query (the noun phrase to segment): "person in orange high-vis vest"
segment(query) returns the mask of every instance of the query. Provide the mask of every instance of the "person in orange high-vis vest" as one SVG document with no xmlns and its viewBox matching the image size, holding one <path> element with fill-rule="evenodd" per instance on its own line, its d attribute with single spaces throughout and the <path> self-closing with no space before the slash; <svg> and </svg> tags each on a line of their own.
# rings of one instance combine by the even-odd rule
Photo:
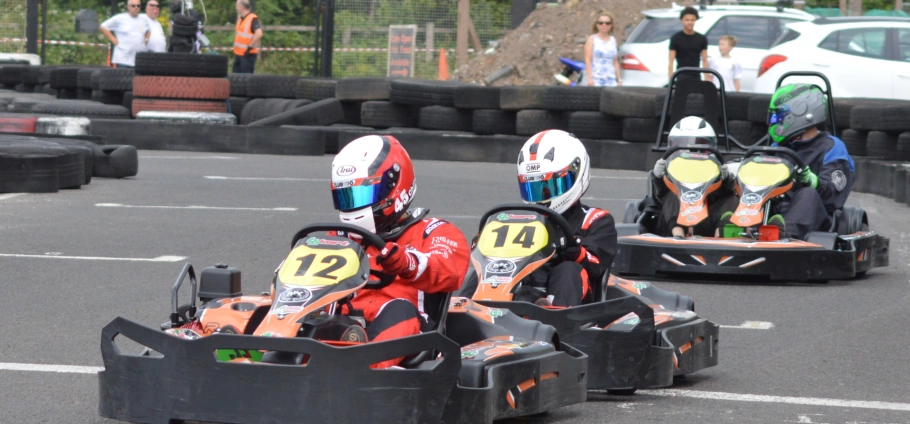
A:
<svg viewBox="0 0 910 424">
<path fill-rule="evenodd" d="M 238 15 L 233 51 L 235 56 L 233 67 L 233 73 L 254 73 L 254 70 L 261 38 L 263 33 L 258 16 L 251 12 L 251 7 L 248 0 L 238 0 L 236 4 L 236 8 Z"/>
</svg>

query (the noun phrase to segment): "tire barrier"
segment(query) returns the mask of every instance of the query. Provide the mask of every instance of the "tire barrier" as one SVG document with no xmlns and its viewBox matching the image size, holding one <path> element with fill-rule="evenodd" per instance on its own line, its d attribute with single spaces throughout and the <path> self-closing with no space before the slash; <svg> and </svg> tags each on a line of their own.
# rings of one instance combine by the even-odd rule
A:
<svg viewBox="0 0 910 424">
<path fill-rule="evenodd" d="M 181 112 L 154 111 L 145 111 L 137 113 L 136 120 L 152 121 L 172 123 L 193 123 L 215 125 L 213 124 L 228 125 L 233 125 L 237 123 L 237 117 L 230 113 Z"/>
</svg>

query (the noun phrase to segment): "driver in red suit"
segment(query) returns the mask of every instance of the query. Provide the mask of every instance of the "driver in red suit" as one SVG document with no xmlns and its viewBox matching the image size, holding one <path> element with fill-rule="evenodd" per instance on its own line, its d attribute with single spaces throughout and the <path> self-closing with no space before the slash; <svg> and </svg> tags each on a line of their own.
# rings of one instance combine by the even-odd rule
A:
<svg viewBox="0 0 910 424">
<path fill-rule="evenodd" d="M 364 289 L 359 291 L 351 302 L 354 309 L 361 310 L 367 323 L 365 333 L 357 326 L 351 327 L 345 335 L 347 341 L 383 341 L 417 334 L 430 327 L 424 306 L 425 294 L 453 292 L 459 288 L 469 267 L 470 246 L 459 229 L 445 220 L 429 217 L 427 208 L 408 210 L 417 190 L 414 169 L 408 154 L 394 137 L 371 135 L 356 139 L 339 152 L 333 160 L 331 188 L 335 209 L 339 210 L 341 221 L 377 234 L 386 242 L 385 248 L 378 252 L 372 247 L 367 248 L 372 268 L 397 277 L 391 284 L 381 289 Z M 399 364 L 402 357 L 374 364 L 377 369 Z"/>
</svg>

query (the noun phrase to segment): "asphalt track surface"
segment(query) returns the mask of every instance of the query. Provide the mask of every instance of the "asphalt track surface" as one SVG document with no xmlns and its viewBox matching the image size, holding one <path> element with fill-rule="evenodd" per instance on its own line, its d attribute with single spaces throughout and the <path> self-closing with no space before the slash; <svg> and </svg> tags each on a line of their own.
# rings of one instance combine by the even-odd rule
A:
<svg viewBox="0 0 910 424">
<path fill-rule="evenodd" d="M 97 416 L 97 379 L 93 369 L 102 365 L 99 349 L 100 329 L 119 314 L 154 327 L 167 319 L 170 289 L 186 258 L 199 269 L 222 261 L 242 270 L 246 293 L 266 290 L 274 269 L 287 253 L 291 235 L 307 223 L 335 220 L 327 181 L 332 157 L 300 157 L 141 151 L 139 176 L 123 180 L 97 179 L 83 189 L 50 194 L 0 195 L 0 304 L 5 318 L 0 330 L 0 423 L 110 423 Z M 661 282 L 658 286 L 694 297 L 699 314 L 721 325 L 736 327 L 749 320 L 774 324 L 770 329 L 721 328 L 720 365 L 676 381 L 675 387 L 620 397 L 591 392 L 587 403 L 556 410 L 545 416 L 518 422 L 587 423 L 695 422 L 704 423 L 910 423 L 910 392 L 908 388 L 910 277 L 910 208 L 873 195 L 853 194 L 849 203 L 866 208 L 874 229 L 891 237 L 891 266 L 871 271 L 864 279 L 817 285 L 762 285 Z M 513 165 L 423 161 L 416 163 L 419 185 L 415 205 L 430 207 L 434 216 L 447 217 L 467 234 L 474 235 L 481 213 L 499 203 L 519 201 Z M 646 186 L 643 172 L 596 170 L 585 203 L 607 208 L 620 216 L 627 200 L 641 197 Z M 19 370 L 61 364 L 60 372 Z"/>
</svg>

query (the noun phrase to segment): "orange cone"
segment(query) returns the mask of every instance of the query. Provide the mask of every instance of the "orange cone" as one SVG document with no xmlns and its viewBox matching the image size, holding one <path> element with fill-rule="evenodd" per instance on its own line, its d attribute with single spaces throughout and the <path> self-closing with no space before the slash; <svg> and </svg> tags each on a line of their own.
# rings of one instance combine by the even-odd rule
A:
<svg viewBox="0 0 910 424">
<path fill-rule="evenodd" d="M 440 49 L 440 55 L 438 73 L 438 80 L 449 80 L 449 70 L 447 62 L 446 54 L 445 49 Z"/>
</svg>

